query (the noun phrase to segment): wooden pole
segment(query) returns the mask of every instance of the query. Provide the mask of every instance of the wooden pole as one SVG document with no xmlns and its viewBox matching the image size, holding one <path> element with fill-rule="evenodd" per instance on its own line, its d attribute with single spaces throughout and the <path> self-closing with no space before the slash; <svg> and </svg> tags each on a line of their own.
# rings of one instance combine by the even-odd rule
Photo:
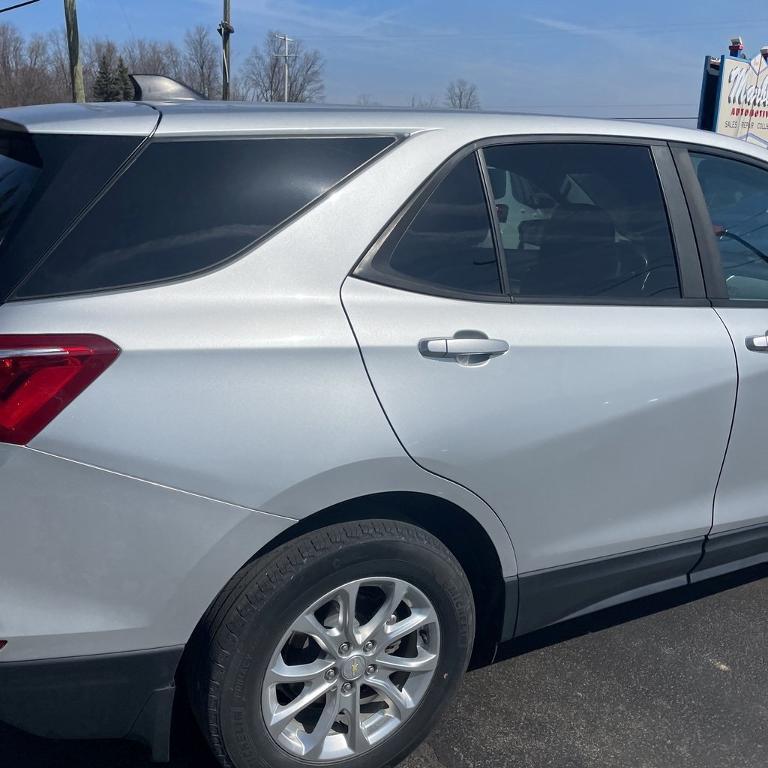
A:
<svg viewBox="0 0 768 768">
<path fill-rule="evenodd" d="M 69 55 L 70 73 L 72 88 L 72 97 L 74 103 L 85 103 L 85 94 L 82 67 L 80 56 L 79 36 L 76 5 L 76 0 L 64 0 L 65 15 Z"/>
</svg>

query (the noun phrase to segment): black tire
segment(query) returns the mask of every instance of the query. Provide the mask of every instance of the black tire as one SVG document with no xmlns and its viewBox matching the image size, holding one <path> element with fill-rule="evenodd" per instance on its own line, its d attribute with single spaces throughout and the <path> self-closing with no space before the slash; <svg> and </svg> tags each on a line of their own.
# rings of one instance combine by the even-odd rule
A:
<svg viewBox="0 0 768 768">
<path fill-rule="evenodd" d="M 454 694 L 469 661 L 474 636 L 475 614 L 471 589 L 462 568 L 447 548 L 431 534 L 410 524 L 387 520 L 370 520 L 330 526 L 302 536 L 245 566 L 230 582 L 211 607 L 194 637 L 187 669 L 192 710 L 214 754 L 225 768 L 297 768 L 311 764 L 282 749 L 268 732 L 261 713 L 261 687 L 270 658 L 288 627 L 314 601 L 348 581 L 375 576 L 395 577 L 409 582 L 428 597 L 437 613 L 440 624 L 441 643 L 438 666 L 418 709 L 390 736 L 369 751 L 334 761 L 324 761 L 321 765 L 342 765 L 349 768 L 381 768 L 397 764 L 424 739 Z"/>
</svg>

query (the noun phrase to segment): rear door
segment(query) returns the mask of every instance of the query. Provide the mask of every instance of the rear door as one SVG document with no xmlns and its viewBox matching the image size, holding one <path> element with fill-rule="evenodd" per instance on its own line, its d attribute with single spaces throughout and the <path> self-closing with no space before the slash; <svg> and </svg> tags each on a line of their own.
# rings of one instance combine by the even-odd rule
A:
<svg viewBox="0 0 768 768">
<path fill-rule="evenodd" d="M 498 144 L 454 157 L 386 231 L 343 287 L 342 296 L 373 384 L 396 433 L 416 463 L 471 489 L 491 506 L 507 526 L 516 549 L 520 573 L 520 632 L 650 588 L 681 582 L 700 555 L 703 536 L 710 528 L 713 496 L 728 437 L 736 386 L 733 352 L 723 325 L 706 301 L 691 225 L 667 147 L 584 139 Z M 522 179 L 533 197 L 522 204 L 538 211 L 537 218 L 523 217 L 516 233 L 504 236 L 488 167 L 498 176 L 505 171 Z M 674 224 L 673 236 L 659 178 L 660 170 Z"/>
<path fill-rule="evenodd" d="M 716 310 L 730 333 L 738 365 L 739 385 L 731 437 L 715 499 L 713 527 L 706 554 L 698 569 L 698 577 L 709 576 L 768 559 L 768 474 L 766 470 L 766 435 L 768 431 L 768 238 L 768 164 L 743 156 L 706 149 L 678 148 L 676 154 L 683 178 L 687 180 L 691 207 L 697 214 L 709 292 Z"/>
</svg>

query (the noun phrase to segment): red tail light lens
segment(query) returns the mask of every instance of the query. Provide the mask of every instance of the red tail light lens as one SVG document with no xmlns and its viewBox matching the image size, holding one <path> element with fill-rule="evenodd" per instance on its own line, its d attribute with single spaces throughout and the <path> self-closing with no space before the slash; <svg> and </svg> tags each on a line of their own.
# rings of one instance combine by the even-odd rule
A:
<svg viewBox="0 0 768 768">
<path fill-rule="evenodd" d="M 91 384 L 119 355 L 121 349 L 107 339 L 94 335 L 0 335 L 0 442 L 23 445 L 29 442 L 57 415 Z"/>
</svg>

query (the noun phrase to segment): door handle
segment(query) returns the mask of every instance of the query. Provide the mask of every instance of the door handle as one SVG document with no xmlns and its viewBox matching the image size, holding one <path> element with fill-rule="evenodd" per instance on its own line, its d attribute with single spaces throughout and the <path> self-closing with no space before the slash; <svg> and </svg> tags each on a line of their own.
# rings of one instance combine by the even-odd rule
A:
<svg viewBox="0 0 768 768">
<path fill-rule="evenodd" d="M 746 337 L 746 346 L 750 351 L 764 352 L 768 352 L 768 331 L 765 334 L 756 336 Z"/>
<path fill-rule="evenodd" d="M 499 339 L 490 339 L 479 333 L 475 336 L 461 335 L 450 337 L 423 339 L 419 342 L 419 351 L 425 357 L 433 359 L 451 359 L 465 365 L 475 365 L 483 363 L 493 357 L 505 354 L 509 349 L 509 345 L 506 341 Z"/>
</svg>

